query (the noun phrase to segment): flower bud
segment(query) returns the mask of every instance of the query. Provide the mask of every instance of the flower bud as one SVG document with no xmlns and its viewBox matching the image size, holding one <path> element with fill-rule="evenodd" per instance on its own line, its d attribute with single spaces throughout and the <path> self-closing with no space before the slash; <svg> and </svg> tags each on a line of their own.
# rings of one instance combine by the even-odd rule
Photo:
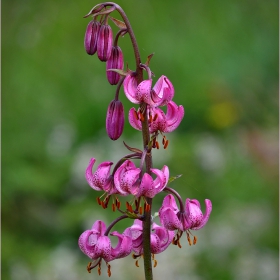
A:
<svg viewBox="0 0 280 280">
<path fill-rule="evenodd" d="M 117 140 L 121 135 L 123 131 L 124 123 L 124 109 L 122 103 L 118 100 L 112 100 L 109 105 L 106 118 L 106 130 L 109 137 L 113 140 Z"/>
<path fill-rule="evenodd" d="M 123 54 L 121 48 L 118 46 L 113 46 L 110 58 L 107 60 L 106 65 L 106 70 L 111 69 L 118 69 L 122 70 L 123 68 Z M 117 73 L 113 71 L 107 71 L 107 78 L 109 82 L 111 85 L 115 85 L 119 82 L 120 78 L 120 74 Z"/>
<path fill-rule="evenodd" d="M 91 21 L 90 21 L 87 27 L 84 40 L 84 46 L 88 54 L 91 55 L 95 54 L 95 53 L 97 49 L 97 38 L 100 28 L 100 22 L 93 20 Z"/>
<path fill-rule="evenodd" d="M 106 61 L 110 58 L 112 49 L 113 39 L 113 33 L 111 27 L 108 25 L 101 25 L 100 30 L 98 34 L 97 41 L 97 52 L 98 58 L 102 61 Z"/>
</svg>

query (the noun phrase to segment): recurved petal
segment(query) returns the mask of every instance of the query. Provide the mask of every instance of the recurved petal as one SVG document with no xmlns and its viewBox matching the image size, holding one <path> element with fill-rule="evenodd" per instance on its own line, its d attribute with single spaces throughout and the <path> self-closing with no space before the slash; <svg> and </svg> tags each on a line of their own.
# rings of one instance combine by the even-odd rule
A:
<svg viewBox="0 0 280 280">
<path fill-rule="evenodd" d="M 136 197 L 145 196 L 152 198 L 155 194 L 154 193 L 154 184 L 153 179 L 148 173 L 144 173 L 140 184 L 138 193 L 134 195 L 136 195 Z"/>
<path fill-rule="evenodd" d="M 92 230 L 87 230 L 81 234 L 79 238 L 78 243 L 80 250 L 86 255 L 91 258 L 94 256 L 95 242 L 89 242 L 89 238 L 91 234 L 92 236 Z"/>
<path fill-rule="evenodd" d="M 108 177 L 110 176 L 110 170 L 113 163 L 114 162 L 106 161 L 105 161 L 98 166 L 96 170 L 93 174 L 92 179 L 93 186 L 90 186 L 93 188 L 97 190 L 104 190 L 104 186 L 106 185 Z"/>
<path fill-rule="evenodd" d="M 175 130 L 178 127 L 182 120 L 184 116 L 184 108 L 182 105 L 178 106 L 177 106 L 175 102 L 171 101 L 167 104 L 167 109 L 166 120 L 167 124 L 163 132 L 171 132 Z"/>
<path fill-rule="evenodd" d="M 162 75 L 158 80 L 154 86 L 153 88 L 152 95 L 152 99 L 154 103 L 153 106 L 163 106 L 169 103 L 172 99 L 174 95 L 174 88 L 172 84 L 168 78 L 166 76 Z"/>
<path fill-rule="evenodd" d="M 123 84 L 124 90 L 124 92 L 126 96 L 132 103 L 137 104 L 141 103 L 142 102 L 138 100 L 136 96 L 137 88 L 137 81 L 133 73 L 129 74 L 128 74 L 124 80 Z"/>
<path fill-rule="evenodd" d="M 162 205 L 162 208 L 167 208 L 165 207 L 171 208 L 171 210 L 175 211 L 177 213 L 179 210 L 177 206 L 176 201 L 173 195 L 170 194 L 168 195 L 164 198 Z"/>
<path fill-rule="evenodd" d="M 202 219 L 199 225 L 195 227 L 191 228 L 194 230 L 198 230 L 205 226 L 205 225 L 208 221 L 212 210 L 212 204 L 210 200 L 209 199 L 205 199 L 205 201 L 206 209 Z"/>
<path fill-rule="evenodd" d="M 117 236 L 118 238 L 118 243 L 116 246 L 116 247 L 111 249 L 111 255 L 115 258 L 113 259 L 122 258 L 127 256 L 131 253 L 132 249 L 132 241 L 131 234 L 128 234 L 125 232 L 122 234 L 119 233 L 115 231 L 110 234 L 113 236 Z M 128 232 L 130 233 L 130 231 Z"/>
<path fill-rule="evenodd" d="M 95 221 L 92 227 L 92 231 L 99 233 L 99 236 L 104 235 L 104 234 L 106 230 L 106 225 L 102 220 L 98 220 L 96 221 Z"/>
</svg>

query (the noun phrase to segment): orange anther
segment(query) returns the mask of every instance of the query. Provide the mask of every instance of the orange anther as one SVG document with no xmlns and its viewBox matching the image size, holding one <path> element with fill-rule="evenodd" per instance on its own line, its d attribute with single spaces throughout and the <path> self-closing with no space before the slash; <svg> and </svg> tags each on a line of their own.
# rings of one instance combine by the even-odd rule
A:
<svg viewBox="0 0 280 280">
<path fill-rule="evenodd" d="M 88 273 L 91 273 L 91 264 L 93 263 L 89 262 L 87 266 L 87 269 Z"/>
<path fill-rule="evenodd" d="M 115 204 L 113 202 L 112 207 L 113 212 L 115 212 L 116 208 Z"/>
<path fill-rule="evenodd" d="M 154 119 L 153 117 L 153 121 L 156 121 L 157 117 L 158 119 L 158 114 L 155 114 Z"/>
<path fill-rule="evenodd" d="M 181 248 L 182 248 L 182 247 L 179 240 L 177 242 L 178 247 Z"/>
<path fill-rule="evenodd" d="M 137 113 L 135 109 L 134 108 L 133 113 L 134 115 L 137 120 L 139 120 L 138 114 Z"/>
<path fill-rule="evenodd" d="M 139 267 L 138 260 L 136 260 L 135 264 L 138 268 Z"/>
<path fill-rule="evenodd" d="M 159 142 L 157 141 L 154 143 L 156 144 L 156 148 L 159 149 Z"/>
<path fill-rule="evenodd" d="M 139 210 L 140 215 L 142 215 L 143 211 L 142 205 L 141 207 L 140 205 Z"/>
<path fill-rule="evenodd" d="M 144 115 L 140 112 L 139 111 L 139 115 L 141 122 L 144 122 Z"/>
<path fill-rule="evenodd" d="M 165 150 L 168 146 L 169 142 L 169 140 L 166 140 L 165 145 L 164 143 L 164 148 Z"/>
<path fill-rule="evenodd" d="M 154 266 L 152 267 L 156 267 L 157 266 L 157 262 L 158 261 L 154 260 Z"/>
<path fill-rule="evenodd" d="M 194 236 L 193 240 L 193 244 L 194 246 L 197 242 L 197 238 L 198 237 Z"/>
<path fill-rule="evenodd" d="M 100 197 L 97 197 L 97 201 L 100 206 L 101 204 L 101 202 Z"/>
</svg>

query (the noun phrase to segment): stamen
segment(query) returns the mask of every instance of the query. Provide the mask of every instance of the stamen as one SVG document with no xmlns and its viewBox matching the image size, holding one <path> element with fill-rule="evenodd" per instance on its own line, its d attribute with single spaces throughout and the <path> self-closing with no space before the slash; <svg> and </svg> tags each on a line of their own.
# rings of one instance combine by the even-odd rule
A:
<svg viewBox="0 0 280 280">
<path fill-rule="evenodd" d="M 149 204 L 145 202 L 145 212 L 151 211 L 150 210 L 151 208 Z"/>
<path fill-rule="evenodd" d="M 130 205 L 126 200 L 126 209 L 129 210 L 129 205 Z"/>
<path fill-rule="evenodd" d="M 98 274 L 100 277 L 101 273 L 101 264 L 99 262 L 98 267 Z"/>
<path fill-rule="evenodd" d="M 187 233 L 187 239 L 190 246 L 192 245 L 192 242 L 190 238 L 189 233 Z"/>
<path fill-rule="evenodd" d="M 137 120 L 139 120 L 138 114 L 137 113 L 135 109 L 134 108 L 133 113 L 134 115 Z"/>
<path fill-rule="evenodd" d="M 100 206 L 101 204 L 101 202 L 100 197 L 97 197 L 97 202 Z"/>
<path fill-rule="evenodd" d="M 139 267 L 138 260 L 136 260 L 135 264 L 138 268 Z"/>
<path fill-rule="evenodd" d="M 87 269 L 88 273 L 91 273 L 91 267 L 92 263 L 90 261 L 87 266 Z"/>
<path fill-rule="evenodd" d="M 140 121 L 143 122 L 144 122 L 144 115 L 140 112 L 139 111 Z"/>
<path fill-rule="evenodd" d="M 116 203 L 117 209 L 119 209 L 121 204 L 118 198 L 116 198 Z"/>
<path fill-rule="evenodd" d="M 113 212 L 115 212 L 116 208 L 115 204 L 113 202 L 112 207 Z"/>
<path fill-rule="evenodd" d="M 150 124 L 153 120 L 152 116 L 153 115 L 149 114 L 149 122 Z"/>
<path fill-rule="evenodd" d="M 153 138 L 153 143 L 152 147 L 155 148 L 156 148 L 156 138 Z"/>
<path fill-rule="evenodd" d="M 157 141 L 154 143 L 156 144 L 156 148 L 159 149 L 159 142 Z"/>
<path fill-rule="evenodd" d="M 111 266 L 107 263 L 106 263 L 108 270 L 107 268 L 107 273 L 110 278 L 111 275 L 111 269 L 110 271 Z"/>
<path fill-rule="evenodd" d="M 128 208 L 129 212 L 131 212 L 132 214 L 133 210 L 131 204 L 129 204 L 129 210 Z"/>
<path fill-rule="evenodd" d="M 197 242 L 197 238 L 198 237 L 194 236 L 193 240 L 193 244 L 194 246 Z"/>
<path fill-rule="evenodd" d="M 181 243 L 180 245 L 180 240 L 178 240 L 177 243 L 178 247 L 181 248 L 182 248 Z"/>
<path fill-rule="evenodd" d="M 165 135 L 162 139 L 162 144 L 165 145 L 166 140 Z"/>
<path fill-rule="evenodd" d="M 169 142 L 169 140 L 166 140 L 165 145 L 164 143 L 164 148 L 165 150 L 168 146 Z"/>
<path fill-rule="evenodd" d="M 103 209 L 106 209 L 106 205 L 105 205 L 104 201 L 101 201 L 101 205 Z"/>
<path fill-rule="evenodd" d="M 157 265 L 157 260 L 154 260 L 154 267 L 153 265 L 154 269 Z"/>
<path fill-rule="evenodd" d="M 141 207 L 140 205 L 139 210 L 140 215 L 142 215 L 143 211 L 142 205 Z"/>
<path fill-rule="evenodd" d="M 158 119 L 158 114 L 155 114 L 154 119 L 153 117 L 153 121 L 156 121 L 157 117 Z"/>
</svg>

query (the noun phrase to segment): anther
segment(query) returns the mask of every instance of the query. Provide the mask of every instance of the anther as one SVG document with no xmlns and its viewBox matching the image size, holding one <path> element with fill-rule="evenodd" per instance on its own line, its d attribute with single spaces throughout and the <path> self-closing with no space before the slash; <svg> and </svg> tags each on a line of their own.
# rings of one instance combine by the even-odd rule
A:
<svg viewBox="0 0 280 280">
<path fill-rule="evenodd" d="M 142 205 L 141 207 L 140 205 L 139 210 L 140 215 L 142 215 L 143 211 Z"/>
<path fill-rule="evenodd" d="M 155 114 L 154 119 L 153 117 L 153 121 L 156 121 L 157 117 L 158 119 L 158 114 Z"/>
<path fill-rule="evenodd" d="M 165 145 L 164 143 L 164 148 L 165 150 L 168 146 L 169 142 L 169 140 L 166 140 Z"/>
<path fill-rule="evenodd" d="M 154 259 L 154 263 L 153 267 L 156 267 L 157 265 L 157 260 Z"/>
<path fill-rule="evenodd" d="M 165 135 L 162 139 L 162 144 L 165 145 L 166 140 Z"/>
<path fill-rule="evenodd" d="M 103 209 L 106 209 L 106 205 L 105 205 L 104 201 L 101 201 L 101 205 Z"/>
<path fill-rule="evenodd" d="M 190 246 L 192 245 L 192 242 L 190 238 L 189 233 L 187 233 L 187 239 Z"/>
<path fill-rule="evenodd" d="M 99 262 L 98 267 L 98 274 L 100 277 L 101 273 L 101 264 Z"/>
<path fill-rule="evenodd" d="M 139 115 L 141 122 L 144 122 L 144 117 L 142 113 L 140 112 L 139 111 Z"/>
<path fill-rule="evenodd" d="M 145 212 L 151 211 L 150 210 L 151 208 L 149 204 L 147 203 L 145 203 Z"/>
<path fill-rule="evenodd" d="M 129 212 L 131 212 L 132 214 L 133 210 L 131 204 L 129 204 L 129 210 L 128 208 Z"/>
<path fill-rule="evenodd" d="M 177 243 L 178 247 L 181 248 L 182 248 L 181 243 L 180 245 L 180 240 L 178 240 Z"/>
<path fill-rule="evenodd" d="M 91 273 L 91 264 L 93 263 L 89 262 L 87 266 L 87 269 L 88 273 Z"/>
<path fill-rule="evenodd" d="M 197 238 L 198 237 L 194 236 L 193 240 L 193 244 L 194 246 L 197 242 Z"/>
<path fill-rule="evenodd" d="M 137 113 L 134 109 L 133 112 L 133 113 L 136 119 L 139 120 L 139 118 Z"/>
<path fill-rule="evenodd" d="M 138 260 L 136 260 L 135 264 L 138 268 L 139 267 Z"/>
<path fill-rule="evenodd" d="M 159 149 L 159 142 L 157 141 L 154 143 L 156 144 L 156 148 Z"/>
<path fill-rule="evenodd" d="M 116 208 L 116 206 L 113 202 L 112 207 L 113 212 L 115 212 Z"/>
<path fill-rule="evenodd" d="M 111 269 L 110 271 L 111 266 L 108 264 L 106 264 L 108 268 L 107 271 L 108 276 L 110 277 L 111 275 Z"/>
<path fill-rule="evenodd" d="M 152 116 L 153 115 L 149 114 L 149 122 L 150 124 L 153 120 Z"/>
<path fill-rule="evenodd" d="M 119 200 L 118 199 L 117 197 L 116 199 L 116 205 L 118 209 L 120 208 L 121 204 Z"/>
<path fill-rule="evenodd" d="M 100 197 L 97 197 L 97 202 L 100 206 L 101 204 L 101 202 Z"/>
<path fill-rule="evenodd" d="M 129 204 L 126 200 L 126 209 L 129 210 Z"/>
</svg>

